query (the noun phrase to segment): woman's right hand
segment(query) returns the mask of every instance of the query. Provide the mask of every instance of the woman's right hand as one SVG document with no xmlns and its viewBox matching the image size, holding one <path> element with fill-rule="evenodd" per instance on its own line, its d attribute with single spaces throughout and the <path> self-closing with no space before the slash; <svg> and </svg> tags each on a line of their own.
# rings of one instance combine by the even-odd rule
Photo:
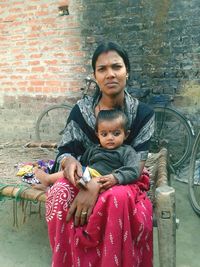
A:
<svg viewBox="0 0 200 267">
<path fill-rule="evenodd" d="M 82 177 L 82 167 L 79 161 L 74 158 L 75 157 L 69 156 L 65 158 L 63 164 L 62 162 L 62 166 L 64 173 L 64 177 L 68 179 L 74 186 L 76 186 L 76 182 Z"/>
<path fill-rule="evenodd" d="M 80 189 L 77 195 L 73 201 L 69 209 L 67 216 L 66 221 L 69 222 L 71 218 L 74 218 L 74 225 L 77 226 L 86 224 L 91 214 L 99 195 L 100 187 L 100 185 L 97 178 L 94 178 L 89 181 L 87 185 L 87 190 Z"/>
</svg>

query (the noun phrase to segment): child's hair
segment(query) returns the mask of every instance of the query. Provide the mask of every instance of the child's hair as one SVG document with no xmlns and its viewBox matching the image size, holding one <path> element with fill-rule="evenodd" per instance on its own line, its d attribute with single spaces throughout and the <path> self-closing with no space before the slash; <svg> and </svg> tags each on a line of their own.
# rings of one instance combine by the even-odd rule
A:
<svg viewBox="0 0 200 267">
<path fill-rule="evenodd" d="M 116 119 L 121 118 L 122 122 L 122 125 L 121 125 L 124 130 L 125 133 L 127 133 L 128 129 L 128 119 L 124 112 L 120 109 L 113 109 L 109 110 L 103 110 L 99 111 L 98 115 L 97 115 L 95 127 L 96 132 L 98 132 L 98 126 L 100 122 L 105 121 L 111 121 Z"/>
</svg>

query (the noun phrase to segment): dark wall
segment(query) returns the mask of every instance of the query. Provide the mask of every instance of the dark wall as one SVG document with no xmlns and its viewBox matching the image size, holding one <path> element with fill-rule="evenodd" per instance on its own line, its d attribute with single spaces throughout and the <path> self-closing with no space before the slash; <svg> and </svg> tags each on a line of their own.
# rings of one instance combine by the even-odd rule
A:
<svg viewBox="0 0 200 267">
<path fill-rule="evenodd" d="M 136 81 L 140 87 L 149 87 L 156 91 L 179 92 L 181 89 L 181 82 L 185 80 L 194 80 L 199 82 L 200 77 L 198 59 L 200 56 L 200 47 L 199 49 L 200 34 L 199 30 L 200 22 L 199 18 L 200 12 L 200 2 L 195 0 L 191 1 L 175 0 L 177 1 L 163 0 L 164 1 L 155 0 L 151 1 L 147 0 L 140 1 L 134 0 L 130 1 L 126 0 L 122 1 L 96 1 L 84 0 L 84 13 L 80 16 L 82 31 L 82 35 L 85 36 L 85 47 L 89 52 L 94 50 L 95 44 L 104 40 L 113 40 L 122 44 L 129 54 L 132 65 L 132 78 Z"/>
<path fill-rule="evenodd" d="M 190 117 L 194 119 L 193 112 L 195 115 L 199 108 L 198 105 L 200 98 L 200 88 L 199 84 L 200 78 L 199 64 L 200 54 L 200 49 L 199 45 L 200 39 L 200 33 L 199 29 L 200 23 L 200 2 L 197 0 L 178 0 L 174 1 L 166 0 L 140 0 L 109 1 L 85 0 L 83 6 L 83 11 L 80 17 L 82 34 L 85 38 L 85 49 L 88 53 L 88 57 L 91 57 L 92 52 L 98 43 L 104 40 L 111 40 L 116 41 L 125 47 L 128 53 L 130 58 L 132 68 L 131 75 L 133 86 L 141 88 L 148 88 L 155 92 L 161 92 L 173 94 L 177 96 L 177 105 L 183 109 L 190 113 Z M 193 100 L 195 95 L 196 101 Z"/>
</svg>

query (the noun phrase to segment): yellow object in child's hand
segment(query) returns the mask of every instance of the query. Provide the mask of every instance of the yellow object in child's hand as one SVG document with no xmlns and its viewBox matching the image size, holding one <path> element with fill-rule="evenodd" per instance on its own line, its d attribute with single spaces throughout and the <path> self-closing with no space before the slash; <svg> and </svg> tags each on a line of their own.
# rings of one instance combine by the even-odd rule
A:
<svg viewBox="0 0 200 267">
<path fill-rule="evenodd" d="M 92 178 L 96 177 L 100 177 L 101 175 L 98 171 L 92 168 L 88 167 L 89 172 Z"/>
<path fill-rule="evenodd" d="M 28 173 L 31 173 L 33 170 L 33 166 L 29 165 L 24 165 L 26 166 L 21 167 L 17 173 L 16 175 L 19 176 L 23 176 Z"/>
</svg>

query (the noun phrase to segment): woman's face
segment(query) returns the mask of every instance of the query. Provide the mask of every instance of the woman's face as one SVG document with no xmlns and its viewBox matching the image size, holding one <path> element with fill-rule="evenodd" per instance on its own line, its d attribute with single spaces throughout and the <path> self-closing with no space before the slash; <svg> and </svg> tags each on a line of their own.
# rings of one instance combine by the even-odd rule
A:
<svg viewBox="0 0 200 267">
<path fill-rule="evenodd" d="M 122 58 L 116 51 L 109 51 L 107 52 L 101 53 L 97 59 L 95 69 L 95 78 L 102 93 L 103 94 L 110 96 L 114 96 L 119 94 L 123 92 L 126 84 L 127 72 L 126 67 Z"/>
</svg>

